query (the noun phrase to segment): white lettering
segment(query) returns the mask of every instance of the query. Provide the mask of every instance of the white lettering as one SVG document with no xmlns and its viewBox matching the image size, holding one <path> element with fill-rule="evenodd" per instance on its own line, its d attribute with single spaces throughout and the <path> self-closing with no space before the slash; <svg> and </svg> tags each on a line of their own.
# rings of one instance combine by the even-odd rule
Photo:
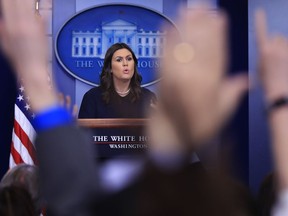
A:
<svg viewBox="0 0 288 216">
<path fill-rule="evenodd" d="M 93 62 L 94 61 L 88 61 L 79 60 L 75 61 L 76 63 L 76 67 L 79 68 L 90 68 L 94 67 Z"/>
<path fill-rule="evenodd" d="M 111 140 L 115 142 L 117 141 L 118 142 L 128 142 L 135 141 L 135 136 L 111 136 Z"/>
<path fill-rule="evenodd" d="M 149 137 L 147 136 L 139 136 L 139 142 L 148 142 L 149 141 Z"/>
<path fill-rule="evenodd" d="M 108 141 L 108 137 L 106 136 L 93 136 L 94 140 L 94 142 L 107 142 Z"/>
<path fill-rule="evenodd" d="M 102 68 L 104 65 L 104 61 L 97 61 L 99 67 Z"/>
</svg>

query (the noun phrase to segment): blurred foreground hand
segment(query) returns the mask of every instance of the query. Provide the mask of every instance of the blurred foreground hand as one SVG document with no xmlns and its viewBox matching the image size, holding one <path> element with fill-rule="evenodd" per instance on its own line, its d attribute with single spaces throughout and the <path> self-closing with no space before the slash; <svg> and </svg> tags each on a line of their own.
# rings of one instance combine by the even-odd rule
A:
<svg viewBox="0 0 288 216">
<path fill-rule="evenodd" d="M 269 103 L 279 98 L 279 97 L 288 96 L 288 40 L 285 36 L 280 34 L 276 34 L 272 35 L 267 33 L 266 16 L 263 10 L 258 10 L 256 13 L 256 21 L 255 19 L 256 27 L 256 35 L 258 47 L 259 55 L 259 68 L 260 76 L 263 86 L 265 93 L 266 98 L 268 103 Z"/>
<path fill-rule="evenodd" d="M 161 74 L 163 78 L 160 84 L 160 96 L 157 111 L 154 115 L 154 125 L 150 130 L 153 144 L 155 148 L 165 145 L 165 141 L 171 140 L 171 147 L 176 143 L 182 143 L 176 148 L 193 148 L 198 144 L 202 143 L 210 139 L 216 135 L 236 109 L 242 95 L 248 90 L 248 80 L 246 75 L 238 75 L 230 78 L 226 74 L 228 58 L 227 55 L 227 16 L 221 11 L 213 10 L 207 6 L 200 5 L 191 10 L 182 9 L 176 24 L 181 35 L 181 41 L 179 38 L 179 33 L 172 29 L 165 29 L 168 33 L 165 50 L 165 56 L 162 61 Z M 162 139 L 159 134 L 165 135 Z"/>
<path fill-rule="evenodd" d="M 288 113 L 287 104 L 283 103 L 273 108 L 270 107 L 279 103 L 276 101 L 288 98 L 288 40 L 284 35 L 278 34 L 271 34 L 267 32 L 266 16 L 264 10 L 258 10 L 255 15 L 256 33 L 259 57 L 259 74 L 261 79 L 267 106 L 272 108 L 267 111 L 269 123 L 270 123 L 272 147 L 274 155 L 275 164 L 279 187 L 287 189 L 288 187 L 288 168 L 287 170 L 288 162 L 288 135 L 287 131 L 288 125 Z"/>
<path fill-rule="evenodd" d="M 37 112 L 57 103 L 57 95 L 55 90 L 51 88 L 51 83 L 48 77 L 49 72 L 47 71 L 48 57 L 48 45 L 45 33 L 45 26 L 43 21 L 36 10 L 36 0 L 1 0 L 0 5 L 1 3 L 2 16 L 0 22 L 0 28 L 1 48 L 12 63 L 18 76 L 23 82 L 26 94 L 30 97 L 32 109 Z"/>
</svg>

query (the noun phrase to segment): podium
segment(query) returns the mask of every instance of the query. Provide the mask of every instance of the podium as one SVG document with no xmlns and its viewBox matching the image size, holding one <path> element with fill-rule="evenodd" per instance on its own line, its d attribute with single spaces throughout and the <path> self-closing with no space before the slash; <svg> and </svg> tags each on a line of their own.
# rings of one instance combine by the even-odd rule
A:
<svg viewBox="0 0 288 216">
<path fill-rule="evenodd" d="M 149 119 L 134 118 L 135 119 L 129 118 L 121 118 L 117 119 L 113 118 L 109 119 L 110 118 L 104 118 L 102 119 L 78 119 L 78 125 L 82 127 L 93 128 L 123 128 L 138 127 L 142 127 L 146 126 L 149 121 Z"/>
<path fill-rule="evenodd" d="M 145 127 L 148 123 L 150 119 L 134 119 L 130 118 L 124 119 L 115 119 L 117 118 L 109 119 L 107 118 L 103 119 L 78 119 L 78 125 L 81 127 L 89 130 L 91 139 L 91 142 L 95 147 L 99 158 L 107 157 L 108 158 L 118 156 L 128 156 L 137 155 L 145 152 L 147 148 L 147 143 L 149 139 L 145 132 Z"/>
</svg>

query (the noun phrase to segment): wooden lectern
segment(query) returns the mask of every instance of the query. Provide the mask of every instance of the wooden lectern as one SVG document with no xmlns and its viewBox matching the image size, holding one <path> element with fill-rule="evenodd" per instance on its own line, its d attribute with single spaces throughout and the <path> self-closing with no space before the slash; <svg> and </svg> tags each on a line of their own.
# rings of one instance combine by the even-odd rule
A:
<svg viewBox="0 0 288 216">
<path fill-rule="evenodd" d="M 83 127 L 92 128 L 123 128 L 138 127 L 142 127 L 146 126 L 149 121 L 149 119 L 144 119 L 136 118 L 138 119 L 126 118 L 120 118 L 122 119 L 114 118 L 111 119 L 107 118 L 104 118 L 100 119 L 78 119 L 78 125 Z"/>
</svg>

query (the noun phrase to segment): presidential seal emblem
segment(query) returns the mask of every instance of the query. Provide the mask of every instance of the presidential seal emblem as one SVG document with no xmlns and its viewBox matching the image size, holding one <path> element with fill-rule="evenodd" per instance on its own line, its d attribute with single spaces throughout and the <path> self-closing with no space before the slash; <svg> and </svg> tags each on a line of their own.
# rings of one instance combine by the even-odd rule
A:
<svg viewBox="0 0 288 216">
<path fill-rule="evenodd" d="M 160 65 L 160 59 L 165 53 L 166 32 L 160 29 L 163 25 L 175 27 L 171 20 L 156 11 L 139 6 L 123 4 L 110 4 L 93 7 L 78 13 L 69 19 L 62 27 L 58 33 L 55 42 L 55 51 L 57 59 L 60 64 L 66 71 L 77 79 L 94 86 L 99 85 L 99 75 L 102 69 L 103 61 L 106 51 L 112 44 L 121 42 L 129 45 L 135 53 L 138 59 L 138 68 L 143 78 L 142 82 L 142 86 L 147 86 L 153 84 L 159 80 L 157 72 Z"/>
</svg>

